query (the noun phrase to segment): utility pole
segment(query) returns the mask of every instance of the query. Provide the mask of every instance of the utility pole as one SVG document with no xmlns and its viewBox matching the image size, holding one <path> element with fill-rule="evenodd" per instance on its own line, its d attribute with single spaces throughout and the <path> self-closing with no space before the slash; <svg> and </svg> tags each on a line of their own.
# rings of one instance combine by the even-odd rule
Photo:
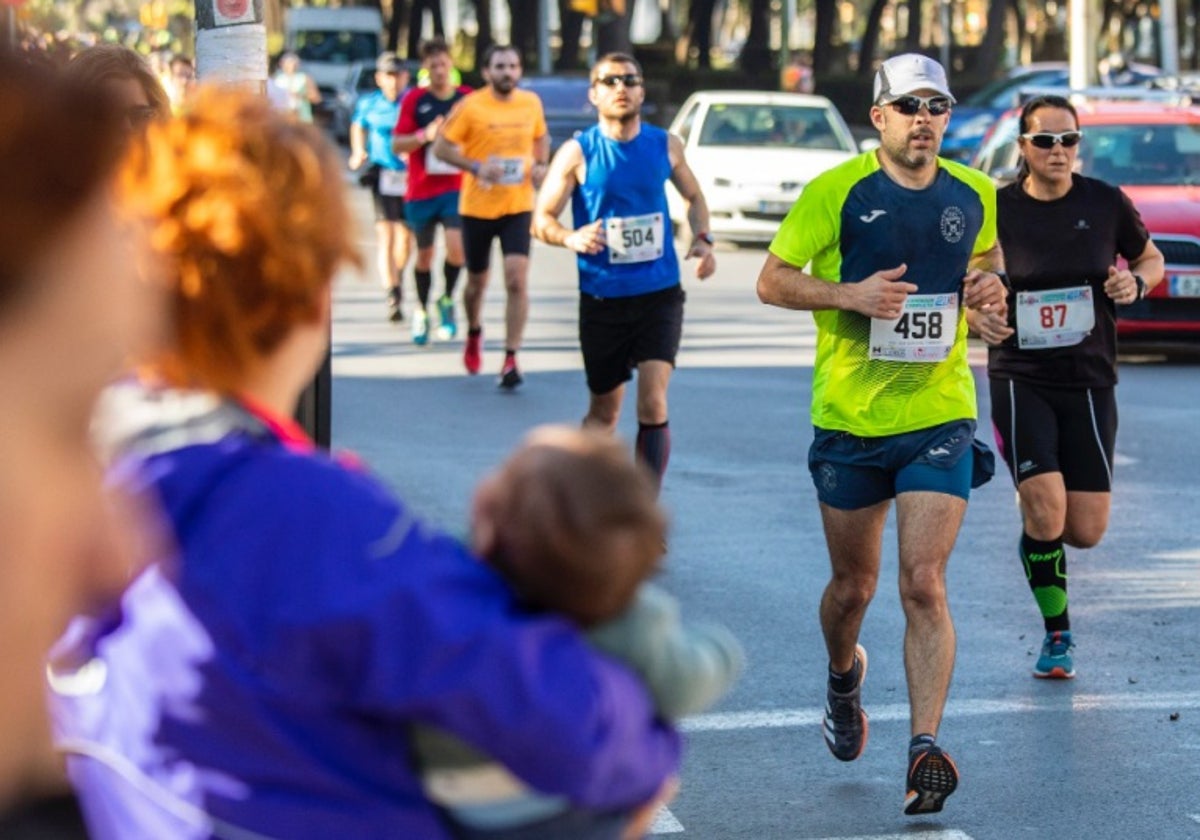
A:
<svg viewBox="0 0 1200 840">
<path fill-rule="evenodd" d="M 195 0 L 197 77 L 202 82 L 213 82 L 245 86 L 265 95 L 268 69 L 267 36 L 264 18 L 263 0 Z M 318 445 L 328 448 L 331 440 L 331 412 L 332 390 L 331 357 L 327 349 L 325 359 L 313 382 L 302 395 L 296 414 L 297 420 Z"/>
</svg>

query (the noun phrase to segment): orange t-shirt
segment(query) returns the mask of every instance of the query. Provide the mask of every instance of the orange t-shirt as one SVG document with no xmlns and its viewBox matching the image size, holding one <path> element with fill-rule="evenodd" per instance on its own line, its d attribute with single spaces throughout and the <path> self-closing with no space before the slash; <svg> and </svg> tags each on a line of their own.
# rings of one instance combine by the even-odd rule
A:
<svg viewBox="0 0 1200 840">
<path fill-rule="evenodd" d="M 482 185 L 470 172 L 464 173 L 459 208 L 461 214 L 490 219 L 533 210 L 534 194 L 531 178 L 534 142 L 547 132 L 541 101 L 535 93 L 515 88 L 508 100 L 498 100 L 490 89 L 486 88 L 470 93 L 458 103 L 442 128 L 442 137 L 460 148 L 462 154 L 476 161 L 498 160 L 507 173 L 500 184 Z"/>
</svg>

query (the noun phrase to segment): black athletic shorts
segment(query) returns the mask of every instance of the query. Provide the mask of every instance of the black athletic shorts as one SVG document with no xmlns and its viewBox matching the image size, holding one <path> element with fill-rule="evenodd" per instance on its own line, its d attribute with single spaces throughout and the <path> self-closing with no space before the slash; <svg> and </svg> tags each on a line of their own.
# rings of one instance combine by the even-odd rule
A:
<svg viewBox="0 0 1200 840">
<path fill-rule="evenodd" d="M 667 362 L 674 366 L 681 340 L 684 306 L 686 295 L 681 286 L 676 286 L 642 295 L 613 298 L 600 298 L 586 294 L 581 294 L 579 310 L 579 332 L 588 388 L 593 394 L 606 394 L 632 378 L 633 371 L 640 362 L 655 360 Z"/>
<path fill-rule="evenodd" d="M 493 239 L 499 238 L 503 256 L 516 255 L 529 256 L 531 241 L 531 211 L 502 216 L 496 219 L 488 219 L 462 215 L 462 232 L 466 267 L 469 272 L 479 273 L 488 270 Z"/>
<path fill-rule="evenodd" d="M 1114 388 L 1075 388 L 1040 386 L 1010 379 L 992 378 L 990 384 L 992 418 L 998 451 L 1007 464 L 1016 485 L 1027 479 L 1044 473 L 1061 472 L 1067 491 L 1111 492 L 1112 468 L 1118 419 Z"/>
<path fill-rule="evenodd" d="M 383 221 L 395 223 L 405 223 L 405 201 L 403 195 L 384 195 L 380 193 L 381 167 L 373 164 L 360 179 L 361 184 L 370 188 L 373 200 L 376 221 Z"/>
</svg>

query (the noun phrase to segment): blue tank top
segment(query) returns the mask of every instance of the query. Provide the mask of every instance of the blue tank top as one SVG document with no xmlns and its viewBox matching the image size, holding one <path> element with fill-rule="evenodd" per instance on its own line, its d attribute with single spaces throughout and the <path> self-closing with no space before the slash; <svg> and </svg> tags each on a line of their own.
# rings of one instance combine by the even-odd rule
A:
<svg viewBox="0 0 1200 840">
<path fill-rule="evenodd" d="M 671 175 L 667 132 L 657 127 L 643 124 L 638 135 L 628 142 L 615 141 L 605 136 L 596 125 L 576 137 L 582 148 L 586 167 L 585 183 L 577 185 L 572 195 L 573 220 L 576 228 L 604 218 L 609 246 L 597 255 L 579 254 L 577 258 L 581 292 L 599 297 L 626 297 L 654 292 L 679 284 L 679 270 L 664 185 Z"/>
</svg>

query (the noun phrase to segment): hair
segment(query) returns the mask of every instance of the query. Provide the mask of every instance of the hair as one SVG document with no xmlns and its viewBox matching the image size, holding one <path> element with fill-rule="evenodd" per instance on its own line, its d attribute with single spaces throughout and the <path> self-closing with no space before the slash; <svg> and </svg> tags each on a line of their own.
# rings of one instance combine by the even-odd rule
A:
<svg viewBox="0 0 1200 840">
<path fill-rule="evenodd" d="M 640 584 L 655 571 L 663 550 L 667 519 L 658 504 L 655 478 L 644 465 L 634 462 L 615 439 L 589 431 L 563 427 L 548 427 L 533 431 L 500 470 L 497 508 L 492 511 L 497 528 L 494 552 L 488 559 L 504 574 L 520 596 L 531 606 L 563 613 L 585 627 L 612 618 L 627 607 Z"/>
<path fill-rule="evenodd" d="M 590 72 L 590 81 L 593 85 L 599 77 L 599 68 L 606 63 L 612 63 L 631 64 L 636 68 L 638 75 L 644 75 L 641 64 L 632 56 L 628 54 L 619 52 L 611 52 L 603 55 L 597 59 Z"/>
<path fill-rule="evenodd" d="M 1079 125 L 1079 118 L 1075 106 L 1066 98 L 1060 95 L 1048 94 L 1033 97 L 1024 104 L 1019 115 L 1018 130 L 1018 135 L 1025 135 L 1029 130 L 1030 119 L 1035 112 L 1043 108 L 1053 108 L 1065 110 L 1071 114 L 1077 129 Z M 1018 182 L 1022 181 L 1031 173 L 1024 155 L 1022 155 L 1020 161 L 1016 178 Z"/>
<path fill-rule="evenodd" d="M 420 45 L 418 54 L 421 61 L 423 62 L 437 55 L 445 54 L 449 56 L 450 52 L 449 47 L 444 39 L 439 37 L 435 37 L 422 42 Z"/>
<path fill-rule="evenodd" d="M 5 316 L 17 300 L 34 289 L 32 274 L 41 257 L 53 249 L 61 233 L 109 184 L 126 140 L 123 119 L 102 89 L 58 76 L 48 67 L 25 63 L 0 51 L 0 314 Z"/>
<path fill-rule="evenodd" d="M 170 100 L 161 83 L 145 59 L 135 52 L 123 46 L 115 44 L 98 44 L 81 51 L 68 63 L 64 72 L 69 78 L 81 83 L 100 86 L 109 81 L 135 79 L 141 86 L 149 104 L 154 108 L 159 118 L 166 118 L 171 112 Z"/>
<path fill-rule="evenodd" d="M 510 52 L 516 54 L 519 63 L 521 60 L 521 53 L 516 47 L 510 44 L 491 44 L 486 49 L 482 58 L 482 64 L 484 68 L 489 67 L 494 56 L 499 53 L 504 52 Z"/>
<path fill-rule="evenodd" d="M 150 129 L 145 143 L 135 146 L 122 174 L 120 196 L 131 213 L 149 224 L 151 247 L 166 268 L 171 332 L 166 348 L 147 367 L 172 384 L 231 392 L 240 389 L 251 364 L 277 347 L 294 326 L 317 319 L 336 270 L 344 263 L 362 265 L 354 242 L 356 233 L 344 192 L 342 168 L 326 138 L 314 126 L 298 123 L 275 111 L 264 97 L 232 89 L 202 89 L 184 114 Z"/>
</svg>

